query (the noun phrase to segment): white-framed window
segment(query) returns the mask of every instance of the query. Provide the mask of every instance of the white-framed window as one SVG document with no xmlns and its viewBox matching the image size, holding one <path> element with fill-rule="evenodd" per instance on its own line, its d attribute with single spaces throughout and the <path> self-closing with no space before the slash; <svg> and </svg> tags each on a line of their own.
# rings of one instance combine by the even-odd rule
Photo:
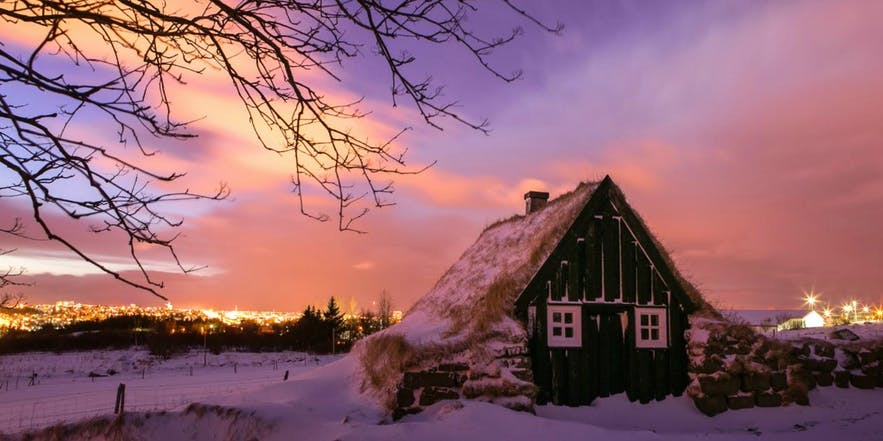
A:
<svg viewBox="0 0 883 441">
<path fill-rule="evenodd" d="M 582 333 L 581 320 L 581 305 L 548 305 L 547 310 L 547 342 L 549 347 L 582 347 L 581 337 Z"/>
<path fill-rule="evenodd" d="M 641 348 L 668 348 L 666 310 L 664 307 L 637 307 L 635 310 L 635 325 L 636 347 Z"/>
</svg>

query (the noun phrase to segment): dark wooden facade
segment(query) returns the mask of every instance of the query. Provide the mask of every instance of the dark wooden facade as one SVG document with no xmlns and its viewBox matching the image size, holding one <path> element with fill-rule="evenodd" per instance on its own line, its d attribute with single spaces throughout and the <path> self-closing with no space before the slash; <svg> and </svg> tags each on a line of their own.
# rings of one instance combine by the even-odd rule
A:
<svg viewBox="0 0 883 441">
<path fill-rule="evenodd" d="M 645 402 L 664 399 L 668 395 L 680 395 L 688 384 L 686 347 L 684 333 L 688 325 L 687 315 L 693 308 L 682 283 L 642 222 L 626 202 L 619 188 L 607 177 L 598 186 L 567 232 L 516 301 L 516 314 L 528 326 L 530 351 L 539 404 L 550 402 L 563 405 L 585 405 L 597 398 L 625 392 L 630 400 Z"/>
</svg>

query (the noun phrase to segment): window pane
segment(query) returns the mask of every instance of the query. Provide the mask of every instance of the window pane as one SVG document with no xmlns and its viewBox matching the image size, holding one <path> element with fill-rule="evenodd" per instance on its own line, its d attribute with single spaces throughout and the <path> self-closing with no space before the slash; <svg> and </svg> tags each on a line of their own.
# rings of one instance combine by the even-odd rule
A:
<svg viewBox="0 0 883 441">
<path fill-rule="evenodd" d="M 552 321 L 558 323 L 560 323 L 562 320 L 561 313 L 559 312 L 553 312 L 552 317 Z"/>
<path fill-rule="evenodd" d="M 573 338 L 574 332 L 573 328 L 569 327 L 565 328 L 564 327 L 565 337 L 569 338 Z"/>
<path fill-rule="evenodd" d="M 659 340 L 659 330 L 657 329 L 652 329 L 650 330 L 651 336 L 651 340 Z"/>
<path fill-rule="evenodd" d="M 569 324 L 573 323 L 573 314 L 571 313 L 564 313 L 564 323 Z"/>
<path fill-rule="evenodd" d="M 650 322 L 652 326 L 658 326 L 659 324 L 659 316 L 654 314 L 650 316 Z"/>
<path fill-rule="evenodd" d="M 649 338 L 649 330 L 647 329 L 641 329 L 641 339 L 644 340 L 648 340 Z"/>
<path fill-rule="evenodd" d="M 562 332 L 562 328 L 558 327 L 553 327 L 552 332 L 553 330 L 552 335 L 555 336 L 561 336 Z"/>
<path fill-rule="evenodd" d="M 645 314 L 641 314 L 640 317 L 640 322 L 641 326 L 647 326 L 648 324 L 648 316 Z"/>
</svg>

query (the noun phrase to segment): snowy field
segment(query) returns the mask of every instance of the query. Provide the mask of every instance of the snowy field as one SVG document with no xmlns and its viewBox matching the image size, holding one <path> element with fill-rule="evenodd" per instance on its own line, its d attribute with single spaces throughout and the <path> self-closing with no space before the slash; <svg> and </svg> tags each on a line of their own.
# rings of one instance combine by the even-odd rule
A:
<svg viewBox="0 0 883 441">
<path fill-rule="evenodd" d="M 793 330 L 779 331 L 776 338 L 783 340 L 794 340 L 804 338 L 811 338 L 823 340 L 832 340 L 831 333 L 836 330 L 847 329 L 854 333 L 863 341 L 883 339 L 883 322 L 876 321 L 874 322 L 856 323 L 852 324 L 832 327 L 808 328 Z"/>
<path fill-rule="evenodd" d="M 126 411 L 172 410 L 196 401 L 239 394 L 282 382 L 286 369 L 291 374 L 303 373 L 336 358 L 315 356 L 294 352 L 266 353 L 243 353 L 229 352 L 218 355 L 196 351 L 165 360 L 152 356 L 145 350 L 116 350 L 61 353 L 30 353 L 0 356 L 0 432 L 13 432 L 113 413 L 118 386 L 122 383 L 126 385 L 125 406 Z"/>
<path fill-rule="evenodd" d="M 230 439 L 291 440 L 482 440 L 533 441 L 547 439 L 646 440 L 810 440 L 846 439 L 854 441 L 883 439 L 883 391 L 828 388 L 818 389 L 809 394 L 813 406 L 731 411 L 712 418 L 700 414 L 685 396 L 645 405 L 629 402 L 621 395 L 599 400 L 592 406 L 576 408 L 541 406 L 536 415 L 508 410 L 495 405 L 465 400 L 441 402 L 423 412 L 392 423 L 374 401 L 360 394 L 354 376 L 357 363 L 349 356 L 322 367 L 330 359 L 310 360 L 302 354 L 223 354 L 209 359 L 210 366 L 203 369 L 201 353 L 154 363 L 142 381 L 136 368 L 111 377 L 96 378 L 94 383 L 82 374 L 98 366 L 109 366 L 122 360 L 136 367 L 146 354 L 124 351 L 1 357 L 3 369 L 26 372 L 29 363 L 45 367 L 49 372 L 39 385 L 2 392 L 2 415 L 20 408 L 30 415 L 32 403 L 45 403 L 51 399 L 74 399 L 77 407 L 112 409 L 116 386 L 122 381 L 127 384 L 127 404 L 141 394 L 156 393 L 158 397 L 175 397 L 176 401 L 160 408 L 173 410 L 167 413 L 131 414 L 125 439 L 200 440 Z M 184 410 L 189 400 L 235 408 L 237 412 L 193 412 Z M 286 368 L 292 371 L 290 380 L 283 382 L 281 376 Z M 105 439 L 101 437 L 83 438 L 67 434 L 64 439 Z M 188 367 L 196 365 L 192 378 Z M 235 374 L 231 363 L 239 363 Z"/>
</svg>

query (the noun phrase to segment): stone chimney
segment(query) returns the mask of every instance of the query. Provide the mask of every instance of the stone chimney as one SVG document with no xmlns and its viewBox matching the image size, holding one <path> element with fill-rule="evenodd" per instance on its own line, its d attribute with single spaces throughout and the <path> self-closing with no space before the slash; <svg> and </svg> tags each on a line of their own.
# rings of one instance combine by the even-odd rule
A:
<svg viewBox="0 0 883 441">
<path fill-rule="evenodd" d="M 529 191 L 524 195 L 525 201 L 525 208 L 526 206 L 525 215 L 530 214 L 540 209 L 546 205 L 549 197 L 549 192 Z"/>
</svg>

